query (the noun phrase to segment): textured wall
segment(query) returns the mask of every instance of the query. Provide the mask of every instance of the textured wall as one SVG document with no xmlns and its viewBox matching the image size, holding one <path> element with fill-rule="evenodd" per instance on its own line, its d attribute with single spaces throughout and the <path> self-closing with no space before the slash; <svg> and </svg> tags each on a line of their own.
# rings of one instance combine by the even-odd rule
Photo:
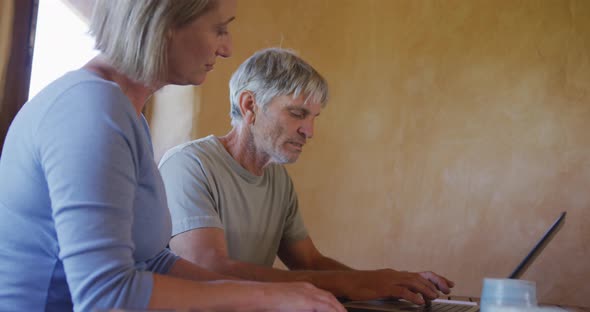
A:
<svg viewBox="0 0 590 312">
<path fill-rule="evenodd" d="M 323 252 L 358 268 L 392 267 L 405 270 L 433 269 L 457 281 L 456 294 L 479 295 L 482 277 L 506 277 L 562 210 L 568 210 L 566 225 L 524 277 L 538 283 L 538 298 L 544 302 L 590 306 L 590 121 L 590 1 L 520 1 L 302 0 L 295 1 L 249 0 L 239 2 L 238 18 L 232 28 L 235 40 L 234 58 L 220 61 L 202 90 L 202 107 L 197 119 L 197 136 L 225 133 L 229 129 L 227 83 L 232 70 L 256 49 L 279 45 L 296 50 L 326 76 L 331 86 L 332 100 L 317 122 L 316 134 L 297 164 L 289 167 L 298 190 L 303 216 L 317 245 Z"/>
<path fill-rule="evenodd" d="M 177 145 L 191 140 L 193 130 L 194 116 L 198 116 L 200 99 L 199 94 L 201 89 L 188 86 L 175 86 L 171 85 L 165 87 L 157 92 L 150 100 L 150 104 L 145 107 L 144 114 L 149 122 L 154 150 L 154 159 L 158 163 L 167 150 Z"/>
</svg>

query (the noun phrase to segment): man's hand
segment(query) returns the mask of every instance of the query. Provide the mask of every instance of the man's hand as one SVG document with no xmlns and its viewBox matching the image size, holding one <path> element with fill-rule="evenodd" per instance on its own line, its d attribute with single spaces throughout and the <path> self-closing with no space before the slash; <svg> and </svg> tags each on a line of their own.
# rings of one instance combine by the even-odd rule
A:
<svg viewBox="0 0 590 312">
<path fill-rule="evenodd" d="M 449 289 L 454 287 L 455 283 L 442 276 L 430 271 L 426 271 L 428 272 L 421 272 L 417 274 L 419 274 L 424 278 L 428 280 L 434 284 L 438 290 L 445 294 L 448 294 L 452 291 Z"/>
<path fill-rule="evenodd" d="M 417 304 L 425 304 L 427 300 L 432 300 L 438 298 L 440 291 L 446 294 L 450 293 L 450 289 L 454 286 L 453 282 L 443 277 L 432 272 L 424 272 L 418 273 L 397 271 L 390 269 L 384 269 L 372 271 L 355 271 L 341 272 L 341 277 L 347 277 L 341 281 L 342 287 L 340 293 L 349 299 L 354 300 L 366 300 L 384 298 L 401 298 Z"/>
</svg>

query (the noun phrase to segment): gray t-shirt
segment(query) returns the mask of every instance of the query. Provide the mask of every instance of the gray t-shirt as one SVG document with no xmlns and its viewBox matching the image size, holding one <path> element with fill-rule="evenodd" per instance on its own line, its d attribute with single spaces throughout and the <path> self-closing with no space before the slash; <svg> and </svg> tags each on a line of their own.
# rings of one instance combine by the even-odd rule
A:
<svg viewBox="0 0 590 312">
<path fill-rule="evenodd" d="M 216 227 L 224 230 L 230 258 L 237 260 L 267 266 L 272 266 L 281 241 L 289 242 L 304 239 L 308 235 L 299 212 L 297 198 L 292 182 L 285 168 L 281 165 L 273 164 L 266 167 L 262 176 L 254 175 L 241 166 L 226 150 L 216 136 L 209 136 L 204 138 L 180 145 L 168 151 L 161 160 L 159 167 L 164 183 L 173 226 L 172 232 L 173 236 L 189 230 L 208 227 Z"/>
</svg>

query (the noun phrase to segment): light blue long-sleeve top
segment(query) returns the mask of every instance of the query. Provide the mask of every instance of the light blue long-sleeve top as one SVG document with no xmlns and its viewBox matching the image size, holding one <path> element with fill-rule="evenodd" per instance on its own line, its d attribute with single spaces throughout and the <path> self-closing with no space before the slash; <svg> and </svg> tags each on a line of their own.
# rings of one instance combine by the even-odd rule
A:
<svg viewBox="0 0 590 312">
<path fill-rule="evenodd" d="M 162 181 L 154 161 L 149 130 L 143 116 L 138 116 L 133 106 L 116 84 L 102 79 L 88 71 L 78 70 L 67 74 L 51 84 L 23 107 L 14 120 L 8 132 L 0 159 L 0 311 L 82 311 L 118 307 L 141 309 L 147 307 L 153 287 L 153 272 L 167 273 L 178 258 L 165 248 L 171 235 L 171 224 Z"/>
</svg>

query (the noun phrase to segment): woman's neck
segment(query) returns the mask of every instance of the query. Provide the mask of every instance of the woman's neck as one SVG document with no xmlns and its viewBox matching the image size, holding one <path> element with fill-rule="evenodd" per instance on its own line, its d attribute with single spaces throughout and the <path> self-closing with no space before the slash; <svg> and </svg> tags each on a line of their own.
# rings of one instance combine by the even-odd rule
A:
<svg viewBox="0 0 590 312">
<path fill-rule="evenodd" d="M 102 78 L 106 80 L 111 81 L 117 84 L 133 105 L 139 117 L 147 101 L 153 94 L 156 91 L 163 86 L 148 86 L 133 80 L 117 71 L 103 55 L 99 55 L 82 67 L 85 69 L 94 72 Z"/>
</svg>

